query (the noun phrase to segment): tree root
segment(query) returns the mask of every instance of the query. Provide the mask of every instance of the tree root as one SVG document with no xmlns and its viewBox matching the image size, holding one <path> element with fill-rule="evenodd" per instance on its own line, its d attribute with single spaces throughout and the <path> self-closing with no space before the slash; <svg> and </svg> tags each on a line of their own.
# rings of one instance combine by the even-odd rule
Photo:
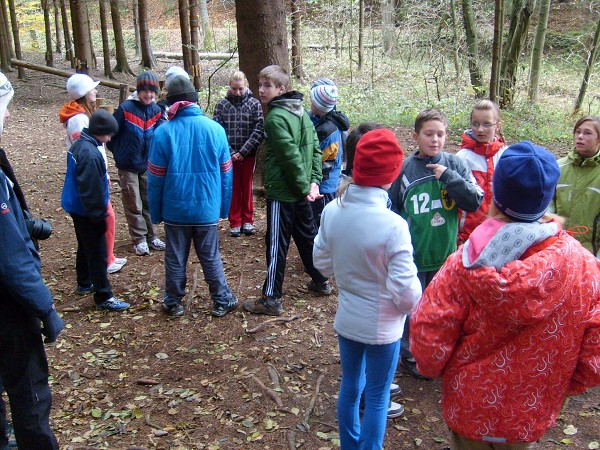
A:
<svg viewBox="0 0 600 450">
<path fill-rule="evenodd" d="M 319 394 L 320 388 L 321 383 L 324 377 L 324 374 L 320 374 L 317 380 L 314 393 L 309 403 L 308 404 L 307 408 L 303 417 L 303 421 L 297 426 L 301 431 L 307 432 L 310 430 L 310 426 L 308 423 L 311 414 L 315 406 L 316 401 Z"/>
<path fill-rule="evenodd" d="M 289 450 L 296 450 L 295 433 L 294 431 L 290 430 L 288 430 L 286 434 L 287 438 L 288 446 Z"/>
<path fill-rule="evenodd" d="M 297 319 L 301 317 L 301 314 L 296 314 L 292 316 L 283 317 L 279 317 L 267 320 L 261 323 L 257 326 L 251 329 L 246 329 L 246 332 L 249 334 L 255 333 L 263 328 L 268 324 L 276 322 L 289 322 Z"/>
<path fill-rule="evenodd" d="M 281 398 L 278 393 L 274 390 L 264 385 L 264 384 L 260 379 L 255 376 L 252 376 L 252 379 L 264 392 L 266 394 L 274 400 L 278 407 L 282 407 L 283 405 Z"/>
<path fill-rule="evenodd" d="M 271 379 L 272 383 L 275 387 L 275 391 L 281 391 L 280 378 L 278 373 L 275 367 L 270 363 L 268 363 L 268 365 L 267 370 Z"/>
</svg>

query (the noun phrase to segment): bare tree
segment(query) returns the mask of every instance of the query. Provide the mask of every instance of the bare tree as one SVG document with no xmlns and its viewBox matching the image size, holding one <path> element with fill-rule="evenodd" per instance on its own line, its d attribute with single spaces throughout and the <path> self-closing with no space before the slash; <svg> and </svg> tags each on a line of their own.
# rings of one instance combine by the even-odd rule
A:
<svg viewBox="0 0 600 450">
<path fill-rule="evenodd" d="M 75 60 L 73 44 L 69 27 L 69 22 L 67 12 L 66 4 L 66 0 L 58 0 L 60 8 L 62 26 L 65 39 L 65 59 L 70 61 L 72 69 L 75 67 Z"/>
<path fill-rule="evenodd" d="M 395 0 L 381 0 L 382 31 L 382 43 L 384 52 L 388 54 L 395 54 L 397 50 L 395 28 Z"/>
<path fill-rule="evenodd" d="M 190 73 L 193 77 L 193 82 L 196 89 L 200 89 L 200 73 L 198 72 L 199 66 L 199 32 L 200 28 L 199 23 L 199 5 L 198 0 L 190 0 L 190 25 L 191 47 L 191 62 Z"/>
<path fill-rule="evenodd" d="M 5 0 L 0 0 L 0 45 L 2 53 L 1 52 L 0 66 L 3 71 L 10 71 L 11 64 L 10 59 L 15 56 L 13 47 L 13 43 L 10 31 L 10 27 L 6 2 Z"/>
<path fill-rule="evenodd" d="M 364 25 L 365 27 L 364 18 L 364 0 L 359 0 L 359 18 L 358 41 L 358 72 L 362 71 L 364 63 Z"/>
<path fill-rule="evenodd" d="M 189 0 L 178 0 L 179 14 L 179 19 L 181 35 L 184 68 L 189 74 L 192 63 L 191 34 L 190 23 L 190 11 Z"/>
<path fill-rule="evenodd" d="M 208 11 L 207 4 L 207 0 L 200 0 L 200 5 L 199 3 L 201 17 L 202 29 L 204 37 L 203 42 L 205 51 L 209 51 L 213 50 L 216 48 Z"/>
<path fill-rule="evenodd" d="M 504 0 L 495 0 L 494 31 L 494 35 L 492 47 L 492 59 L 490 81 L 490 92 L 489 96 L 492 101 L 496 101 L 498 96 L 500 65 L 500 57 L 502 54 L 503 39 L 504 23 Z"/>
<path fill-rule="evenodd" d="M 549 14 L 551 4 L 551 0 L 541 0 L 539 7 L 539 12 L 538 21 L 536 27 L 534 42 L 531 57 L 530 82 L 528 95 L 531 102 L 536 104 L 539 100 L 539 83 L 541 67 Z"/>
<path fill-rule="evenodd" d="M 302 62 L 301 39 L 301 5 L 300 7 L 301 0 L 291 0 L 291 16 L 292 22 L 291 29 L 292 49 L 291 47 L 292 58 L 291 56 L 292 73 L 297 79 L 302 80 L 306 77 L 303 67 Z"/>
<path fill-rule="evenodd" d="M 114 78 L 111 70 L 110 49 L 108 32 L 107 13 L 107 0 L 99 0 L 99 10 L 101 29 L 103 51 L 103 55 L 104 75 L 110 78 Z"/>
<path fill-rule="evenodd" d="M 119 0 L 110 0 L 110 8 L 115 44 L 115 52 L 116 64 L 112 71 L 117 72 L 126 73 L 134 76 L 135 75 L 131 68 L 130 68 L 126 53 L 120 16 L 120 5 Z"/>
<path fill-rule="evenodd" d="M 55 32 L 56 37 L 56 41 L 55 52 L 60 54 L 62 50 L 62 42 L 60 22 L 60 12 L 58 2 L 57 0 L 52 0 L 54 16 Z"/>
<path fill-rule="evenodd" d="M 46 65 L 49 67 L 53 67 L 53 57 L 52 34 L 52 27 L 50 19 L 50 2 L 47 0 L 41 0 L 41 6 L 43 11 L 45 31 L 45 38 L 46 46 L 45 57 Z"/>
<path fill-rule="evenodd" d="M 481 70 L 479 65 L 478 52 L 478 39 L 475 30 L 474 19 L 472 15 L 471 0 L 463 0 L 462 5 L 463 21 L 467 46 L 467 54 L 471 86 L 474 90 L 477 97 L 483 97 L 485 94 L 485 89 L 482 82 Z"/>
<path fill-rule="evenodd" d="M 17 59 L 22 60 L 22 52 L 20 40 L 19 27 L 18 19 L 16 13 L 15 3 L 14 0 L 8 0 L 8 4 L 12 29 L 12 33 L 14 41 L 14 45 L 15 55 Z M 19 66 L 17 70 L 19 79 L 25 79 L 25 71 L 23 67 Z"/>
<path fill-rule="evenodd" d="M 139 13 L 139 7 L 138 0 L 131 0 L 132 7 L 132 11 L 134 32 L 135 40 L 134 38 L 135 46 L 135 56 L 137 57 L 141 56 L 141 41 L 140 36 Z"/>
<path fill-rule="evenodd" d="M 90 38 L 89 26 L 87 10 L 87 5 L 85 2 L 78 0 L 70 0 L 71 18 L 71 22 L 73 29 L 73 37 L 75 52 L 76 66 L 79 71 L 87 74 L 91 64 L 93 63 L 93 59 Z"/>
<path fill-rule="evenodd" d="M 458 29 L 457 11 L 456 0 L 450 0 L 450 9 L 451 23 L 453 35 L 453 59 L 457 78 L 460 78 L 461 72 L 460 62 L 459 57 L 459 45 L 460 45 Z"/>
<path fill-rule="evenodd" d="M 583 103 L 587 90 L 593 67 L 597 59 L 599 49 L 600 39 L 600 16 L 599 16 L 592 44 L 589 52 L 585 71 L 581 86 L 580 85 L 579 93 L 574 106 L 574 114 L 579 112 Z"/>
<path fill-rule="evenodd" d="M 140 64 L 146 68 L 152 68 L 155 66 L 155 62 L 151 45 L 149 28 L 148 25 L 148 15 L 147 0 L 138 0 L 138 15 L 140 30 L 140 41 L 142 57 Z"/>
</svg>

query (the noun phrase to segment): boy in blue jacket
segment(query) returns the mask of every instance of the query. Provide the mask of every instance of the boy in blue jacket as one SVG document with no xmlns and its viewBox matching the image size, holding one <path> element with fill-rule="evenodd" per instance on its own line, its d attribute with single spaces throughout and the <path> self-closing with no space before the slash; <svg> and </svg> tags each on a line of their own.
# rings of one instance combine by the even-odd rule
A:
<svg viewBox="0 0 600 450">
<path fill-rule="evenodd" d="M 192 240 L 213 300 L 212 316 L 221 317 L 237 308 L 237 298 L 232 293 L 225 278 L 219 247 L 217 226 L 219 218 L 227 218 L 230 205 L 232 181 L 232 164 L 225 130 L 216 122 L 205 117 L 197 102 L 198 96 L 190 80 L 179 75 L 169 82 L 166 99 L 169 106 L 169 120 L 157 130 L 151 145 L 148 165 L 149 203 L 152 220 L 155 225 L 163 222 L 166 236 L 165 271 L 166 280 L 163 309 L 169 316 L 178 317 L 184 314 L 182 300 L 185 295 L 186 269 Z"/>
<path fill-rule="evenodd" d="M 104 159 L 98 147 L 109 141 L 118 129 L 117 122 L 111 114 L 104 110 L 98 110 L 92 114 L 88 128 L 84 128 L 79 138 L 69 150 L 67 156 L 67 167 L 61 200 L 61 205 L 72 217 L 78 243 L 76 264 L 78 293 L 83 294 L 94 292 L 94 300 L 98 308 L 113 311 L 125 310 L 131 305 L 114 297 L 107 275 L 106 219 L 108 212 L 108 202 L 109 198 L 108 181 Z"/>
</svg>

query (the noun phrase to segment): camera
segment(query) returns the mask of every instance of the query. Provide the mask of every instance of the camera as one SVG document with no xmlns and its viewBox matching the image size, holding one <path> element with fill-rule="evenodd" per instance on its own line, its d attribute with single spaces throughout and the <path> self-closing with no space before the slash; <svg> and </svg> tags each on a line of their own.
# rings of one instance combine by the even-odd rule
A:
<svg viewBox="0 0 600 450">
<path fill-rule="evenodd" d="M 32 240 L 44 240 L 48 239 L 51 235 L 53 231 L 52 224 L 48 220 L 39 218 L 35 218 L 28 212 L 24 212 L 25 218 L 25 222 L 27 230 Z"/>
</svg>

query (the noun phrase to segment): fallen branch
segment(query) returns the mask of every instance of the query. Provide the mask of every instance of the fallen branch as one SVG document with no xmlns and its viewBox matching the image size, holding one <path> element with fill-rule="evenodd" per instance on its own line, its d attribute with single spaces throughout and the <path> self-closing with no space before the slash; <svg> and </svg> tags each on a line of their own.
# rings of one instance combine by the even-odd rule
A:
<svg viewBox="0 0 600 450">
<path fill-rule="evenodd" d="M 280 378 L 278 373 L 275 367 L 270 363 L 268 363 L 268 365 L 267 370 L 269 374 L 276 391 L 281 391 Z"/>
<path fill-rule="evenodd" d="M 158 430 L 163 431 L 164 431 L 163 427 L 162 427 L 159 425 L 150 421 L 150 417 L 148 416 L 146 416 L 145 421 L 146 424 L 151 427 Z"/>
<path fill-rule="evenodd" d="M 74 306 L 76 307 L 62 307 L 60 308 L 60 312 L 78 312 L 82 310 L 80 309 L 82 308 Z"/>
<path fill-rule="evenodd" d="M 274 390 L 264 385 L 260 379 L 255 376 L 252 376 L 252 378 L 259 387 L 270 397 L 274 400 L 278 407 L 282 407 L 283 403 L 278 393 Z"/>
<path fill-rule="evenodd" d="M 308 432 L 310 428 L 308 422 L 311 414 L 315 406 L 316 401 L 319 394 L 320 388 L 321 383 L 324 377 L 324 374 L 320 374 L 317 380 L 314 393 L 308 405 L 304 415 L 303 420 L 298 426 L 298 428 L 306 432 Z"/>
<path fill-rule="evenodd" d="M 257 326 L 251 329 L 246 329 L 246 332 L 250 334 L 255 333 L 263 328 L 268 324 L 276 322 L 289 322 L 297 319 L 301 317 L 301 314 L 296 314 L 292 316 L 283 317 L 279 317 L 267 320 L 264 321 Z"/>
<path fill-rule="evenodd" d="M 142 379 L 138 379 L 136 383 L 139 385 L 145 385 L 149 386 L 156 385 L 160 384 L 160 381 L 154 379 L 144 378 L 140 378 Z"/>
<path fill-rule="evenodd" d="M 286 434 L 288 443 L 288 446 L 289 450 L 296 450 L 295 433 L 294 431 L 290 430 L 288 430 Z"/>
</svg>

